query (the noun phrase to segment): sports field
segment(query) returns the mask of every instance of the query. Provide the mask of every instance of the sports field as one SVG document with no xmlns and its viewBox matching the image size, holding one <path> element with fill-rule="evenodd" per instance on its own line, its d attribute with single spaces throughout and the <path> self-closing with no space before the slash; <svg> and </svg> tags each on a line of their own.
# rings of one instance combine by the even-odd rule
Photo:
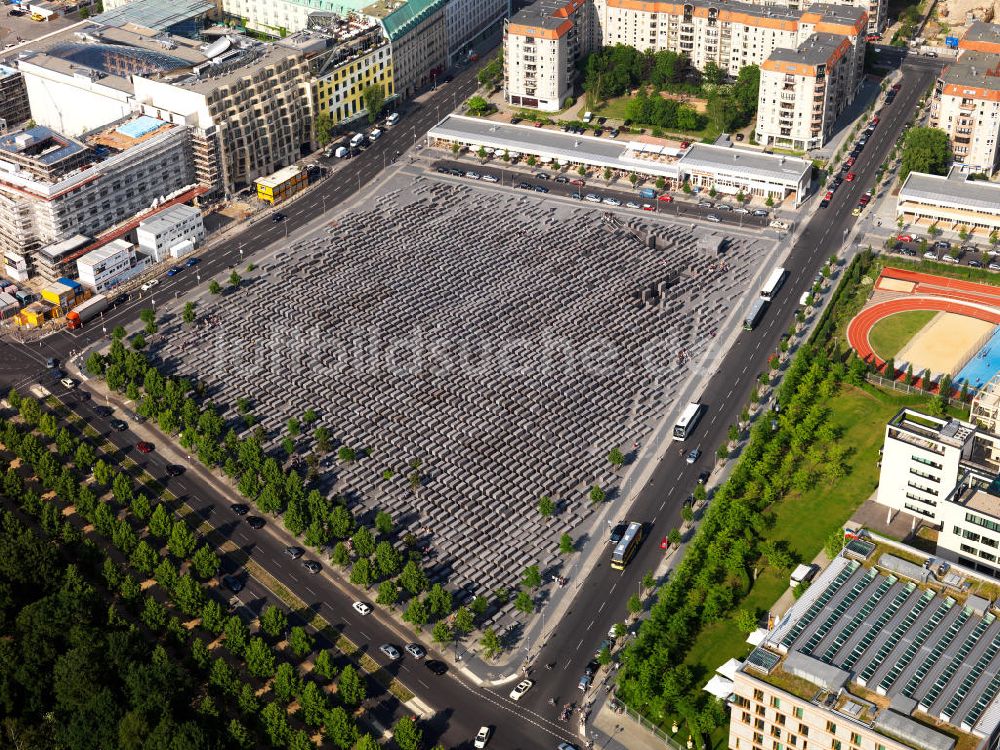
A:
<svg viewBox="0 0 1000 750">
<path fill-rule="evenodd" d="M 874 324 L 869 333 L 868 338 L 871 347 L 882 360 L 887 360 L 896 356 L 926 324 L 934 318 L 937 312 L 932 310 L 912 310 L 893 314 L 883 318 Z"/>
<path fill-rule="evenodd" d="M 927 368 L 933 374 L 957 374 L 981 346 L 992 332 L 994 324 L 988 321 L 948 312 L 940 312 L 935 315 L 933 320 L 922 328 L 897 354 L 897 360 L 911 363 L 916 372 Z"/>
</svg>

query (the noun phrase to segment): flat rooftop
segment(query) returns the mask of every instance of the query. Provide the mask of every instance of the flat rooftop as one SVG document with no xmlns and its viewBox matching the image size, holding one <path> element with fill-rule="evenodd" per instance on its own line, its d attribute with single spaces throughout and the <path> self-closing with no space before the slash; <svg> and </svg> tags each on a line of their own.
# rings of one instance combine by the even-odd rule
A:
<svg viewBox="0 0 1000 750">
<path fill-rule="evenodd" d="M 941 206 L 959 209 L 979 209 L 992 213 L 1000 213 L 1000 184 L 984 181 L 972 181 L 961 178 L 961 173 L 954 168 L 948 177 L 916 172 L 909 173 L 898 195 L 898 202 L 909 200 L 937 204 Z"/>
<path fill-rule="evenodd" d="M 0 157 L 4 153 L 35 161 L 40 164 L 51 165 L 84 151 L 86 147 L 79 141 L 63 135 L 45 126 L 36 126 L 0 136 Z"/>
<path fill-rule="evenodd" d="M 776 182 L 798 183 L 812 168 L 811 162 L 800 158 L 769 154 L 747 149 L 695 143 L 684 153 L 679 162 L 680 169 L 689 173 L 706 170 L 717 171 L 733 171 Z"/>
<path fill-rule="evenodd" d="M 941 75 L 941 79 L 947 84 L 958 86 L 983 88 L 992 91 L 1000 90 L 1000 57 L 993 53 L 974 51 L 964 51 L 956 61 L 945 68 Z"/>
<path fill-rule="evenodd" d="M 965 43 L 976 43 L 986 45 L 994 45 L 1000 50 L 1000 25 L 989 23 L 982 21 L 974 21 L 967 30 L 960 42 L 960 47 Z"/>
<path fill-rule="evenodd" d="M 787 48 L 775 48 L 769 56 L 769 59 L 785 62 L 798 63 L 813 66 L 826 64 L 844 41 L 845 37 L 827 33 L 818 33 L 811 35 L 795 49 Z"/>
<path fill-rule="evenodd" d="M 216 8 L 215 3 L 210 0 L 131 0 L 126 4 L 91 17 L 95 23 L 112 27 L 122 27 L 130 24 L 156 31 L 163 31 L 179 23 L 208 14 Z"/>
<path fill-rule="evenodd" d="M 155 233 L 168 228 L 193 216 L 201 214 L 200 210 L 194 207 L 181 203 L 167 207 L 148 218 L 143 220 L 139 225 L 141 229 Z"/>
<path fill-rule="evenodd" d="M 994 611 L 983 611 L 976 602 L 959 600 L 881 569 L 879 565 L 840 556 L 820 575 L 744 663 L 743 671 L 818 704 L 829 705 L 843 675 L 846 691 L 857 685 L 855 700 L 877 713 L 873 726 L 920 750 L 948 750 L 955 745 L 954 733 L 990 737 L 1000 721 L 997 699 L 1000 683 L 1000 624 Z"/>
<path fill-rule="evenodd" d="M 518 11 L 512 18 L 512 23 L 548 29 L 556 29 L 566 22 L 569 15 L 566 11 L 575 10 L 581 3 L 575 3 L 570 0 L 539 0 L 533 4 Z"/>
<path fill-rule="evenodd" d="M 132 248 L 134 244 L 122 239 L 117 239 L 105 245 L 89 252 L 77 259 L 78 265 L 92 266 L 102 262 Z"/>
<path fill-rule="evenodd" d="M 910 432 L 920 436 L 958 448 L 963 447 L 969 438 L 974 435 L 976 429 L 974 425 L 954 418 L 941 419 L 919 412 L 903 408 L 889 422 L 890 426 Z"/>
</svg>

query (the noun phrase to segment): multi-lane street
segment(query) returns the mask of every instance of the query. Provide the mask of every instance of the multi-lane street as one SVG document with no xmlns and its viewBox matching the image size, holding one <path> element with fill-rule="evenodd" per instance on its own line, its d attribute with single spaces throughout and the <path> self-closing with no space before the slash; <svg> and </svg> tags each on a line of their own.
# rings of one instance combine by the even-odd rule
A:
<svg viewBox="0 0 1000 750">
<path fill-rule="evenodd" d="M 858 178 L 840 185 L 828 207 L 818 211 L 799 236 L 784 264 L 788 277 L 757 329 L 741 333 L 699 399 L 708 408 L 695 432 L 682 444 L 686 450 L 697 445 L 704 451 L 700 460 L 690 466 L 676 450 L 668 450 L 649 483 L 641 490 L 627 518 L 651 525 L 645 542 L 624 573 L 610 569 L 610 544 L 604 561 L 595 568 L 580 591 L 570 613 L 563 619 L 535 661 L 536 665 L 555 663 L 553 671 L 535 669 L 538 687 L 521 701 L 554 717 L 558 710 L 546 704 L 549 697 L 555 697 L 557 704 L 579 699 L 578 680 L 612 625 L 625 619 L 627 599 L 637 592 L 638 581 L 645 572 L 655 570 L 663 554 L 658 542 L 673 528 L 680 526 L 682 505 L 696 484 L 698 474 L 711 466 L 715 449 L 725 441 L 729 426 L 735 423 L 768 357 L 777 350 L 781 335 L 791 327 L 801 294 L 813 285 L 815 276 L 827 259 L 841 248 L 856 219 L 851 213 L 859 198 L 871 187 L 877 170 L 900 135 L 917 102 L 933 80 L 940 65 L 919 59 L 903 68 L 902 87 L 893 104 L 883 109 L 880 123 L 853 168 Z"/>
<path fill-rule="evenodd" d="M 427 738 L 450 747 L 470 747 L 477 728 L 485 724 L 497 729 L 489 747 L 508 748 L 554 747 L 559 741 L 573 741 L 572 725 L 557 721 L 558 709 L 548 704 L 582 700 L 576 681 L 610 626 L 623 620 L 627 601 L 644 572 L 655 569 L 662 553 L 657 542 L 669 529 L 679 526 L 681 505 L 747 400 L 756 378 L 792 321 L 800 294 L 813 284 L 814 276 L 829 256 L 839 250 L 855 220 L 850 214 L 859 197 L 872 185 L 873 177 L 939 66 L 920 59 L 905 64 L 901 90 L 894 103 L 882 112 L 880 123 L 854 168 L 858 179 L 842 185 L 831 202 L 804 227 L 784 264 L 789 278 L 756 330 L 742 333 L 699 399 L 709 408 L 684 448 L 700 446 L 704 456 L 691 466 L 673 450 L 667 451 L 649 483 L 641 490 L 628 517 L 648 523 L 647 540 L 625 572 L 611 571 L 606 558 L 591 574 L 568 613 L 536 660 L 536 664 L 555 663 L 554 670 L 535 669 L 536 686 L 516 704 L 507 697 L 510 685 L 494 690 L 476 688 L 453 669 L 438 677 L 409 656 L 391 664 L 377 650 L 382 643 L 405 646 L 408 634 L 375 614 L 364 617 L 350 608 L 351 597 L 324 571 L 313 576 L 283 553 L 290 540 L 275 522 L 253 531 L 201 470 L 190 469 L 177 478 L 166 478 L 166 463 L 186 463 L 163 444 L 147 455 L 133 453 L 133 457 L 192 506 L 200 515 L 282 583 L 356 642 L 437 712 Z M 152 292 L 137 296 L 79 331 L 62 331 L 29 345 L 0 341 L 0 384 L 6 387 L 35 381 L 44 369 L 46 357 L 69 358 L 121 323 L 133 322 L 141 309 L 185 294 L 239 261 L 281 242 L 337 205 L 348 200 L 380 173 L 386 160 L 411 146 L 453 105 L 474 91 L 475 68 L 468 68 L 423 103 L 412 105 L 398 124 L 319 188 L 283 209 L 287 219 L 276 224 L 266 217 L 205 254 L 200 265 L 163 280 Z M 95 404 L 59 391 L 62 398 L 123 449 L 130 449 L 139 438 L 151 439 L 143 425 L 121 433 L 111 430 L 107 417 L 95 412 Z M 240 600 L 255 613 L 272 597 L 264 586 L 240 573 L 246 585 Z M 386 698 L 371 710 L 386 724 L 399 707 Z"/>
</svg>

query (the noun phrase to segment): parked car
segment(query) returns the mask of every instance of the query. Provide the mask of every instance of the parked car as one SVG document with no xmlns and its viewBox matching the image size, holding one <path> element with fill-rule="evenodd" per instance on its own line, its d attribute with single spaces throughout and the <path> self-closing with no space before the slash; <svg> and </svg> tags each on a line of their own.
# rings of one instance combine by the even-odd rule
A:
<svg viewBox="0 0 1000 750">
<path fill-rule="evenodd" d="M 944 250 L 951 250 L 951 243 L 946 241 L 936 241 L 933 245 L 933 249 Z"/>
<path fill-rule="evenodd" d="M 151 279 L 141 285 L 140 289 L 144 292 L 148 291 L 160 283 L 158 279 Z"/>
<path fill-rule="evenodd" d="M 184 269 L 180 266 L 172 266 L 166 273 L 166 277 L 171 277 L 179 273 Z"/>
<path fill-rule="evenodd" d="M 223 585 L 233 593 L 239 593 L 244 586 L 240 580 L 234 576 L 230 575 L 225 575 L 222 579 Z"/>
<path fill-rule="evenodd" d="M 593 193 L 589 193 L 584 196 L 584 199 L 587 201 L 597 203 L 601 203 L 602 201 L 601 197 Z"/>
<path fill-rule="evenodd" d="M 621 201 L 613 197 L 607 196 L 609 197 L 604 197 L 602 202 L 607 205 L 620 206 L 622 205 Z"/>
<path fill-rule="evenodd" d="M 140 441 L 136 443 L 136 448 L 140 453 L 147 454 L 151 453 L 153 450 L 153 445 L 145 441 Z"/>
<path fill-rule="evenodd" d="M 304 549 L 298 546 L 289 546 L 285 548 L 285 554 L 292 559 L 297 559 L 301 557 L 304 553 Z"/>
<path fill-rule="evenodd" d="M 192 267 L 200 262 L 200 257 L 191 257 L 186 260 L 184 265 L 189 268 Z"/>
<path fill-rule="evenodd" d="M 65 377 L 60 380 L 60 382 L 63 386 L 67 388 L 73 388 L 76 384 L 72 378 L 68 377 Z"/>
<path fill-rule="evenodd" d="M 167 475 L 171 477 L 176 477 L 182 475 L 185 471 L 185 467 L 175 464 L 167 464 L 165 468 Z"/>
<path fill-rule="evenodd" d="M 447 672 L 448 668 L 446 664 L 437 660 L 429 660 L 425 662 L 425 667 L 434 674 L 439 676 L 443 675 Z"/>
<path fill-rule="evenodd" d="M 355 601 L 352 605 L 353 609 L 360 614 L 364 616 L 370 614 L 372 610 L 371 606 L 364 602 L 359 601 Z"/>
<path fill-rule="evenodd" d="M 658 196 L 657 199 L 658 201 L 668 203 L 672 202 L 674 200 L 672 196 L 665 193 Z"/>
<path fill-rule="evenodd" d="M 913 242 L 913 236 L 908 234 L 898 234 L 896 238 L 898 242 L 907 242 L 905 243 Z"/>
<path fill-rule="evenodd" d="M 231 504 L 231 509 L 236 515 L 241 516 L 246 515 L 250 509 L 249 505 L 242 503 Z"/>
<path fill-rule="evenodd" d="M 499 179 L 495 175 L 489 174 L 484 174 L 482 177 L 482 181 L 490 183 L 498 183 Z"/>
<path fill-rule="evenodd" d="M 271 218 L 272 218 L 272 222 L 277 223 L 284 221 L 286 217 L 283 213 L 279 212 L 273 214 Z"/>
<path fill-rule="evenodd" d="M 845 177 L 846 182 L 852 182 L 856 179 L 856 174 L 853 172 L 848 172 Z"/>
<path fill-rule="evenodd" d="M 112 419 L 110 423 L 113 429 L 120 432 L 128 429 L 128 425 L 125 421 L 118 419 Z"/>
<path fill-rule="evenodd" d="M 315 561 L 309 560 L 302 563 L 303 568 L 307 570 L 311 574 L 316 574 L 321 571 L 322 567 L 319 563 Z"/>
<path fill-rule="evenodd" d="M 592 683 L 593 679 L 592 675 L 588 674 L 583 674 L 580 678 L 578 682 L 578 689 L 582 691 L 587 691 Z"/>
<path fill-rule="evenodd" d="M 709 221 L 715 223 L 720 223 L 721 219 L 716 215 L 714 214 L 710 214 L 705 217 L 707 221 Z"/>
<path fill-rule="evenodd" d="M 416 659 L 421 659 L 425 657 L 427 652 L 421 644 L 411 643 L 405 646 L 406 652 Z"/>
<path fill-rule="evenodd" d="M 254 516 L 248 516 L 246 520 L 247 524 L 254 530 L 258 530 L 264 527 L 266 523 L 264 519 L 260 517 Z"/>
<path fill-rule="evenodd" d="M 937 261 L 938 259 L 937 253 L 933 251 L 926 251 L 923 255 L 924 259 L 931 260 Z"/>
</svg>

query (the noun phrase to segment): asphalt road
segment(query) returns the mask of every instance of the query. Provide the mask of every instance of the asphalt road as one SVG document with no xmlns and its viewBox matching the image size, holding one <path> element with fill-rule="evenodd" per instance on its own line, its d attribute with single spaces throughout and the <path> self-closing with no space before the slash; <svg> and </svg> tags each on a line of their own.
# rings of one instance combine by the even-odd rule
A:
<svg viewBox="0 0 1000 750">
<path fill-rule="evenodd" d="M 584 185 L 556 182 L 553 173 L 544 169 L 533 170 L 531 175 L 518 171 L 492 166 L 483 166 L 451 160 L 438 160 L 432 165 L 437 169 L 455 169 L 480 175 L 491 175 L 499 181 L 495 184 L 570 198 L 575 194 L 586 196 L 591 193 L 602 199 L 611 198 L 621 201 L 619 206 L 587 201 L 583 198 L 578 199 L 586 207 L 626 211 L 645 212 L 642 206 L 649 206 L 655 216 L 691 219 L 704 219 L 711 214 L 718 217 L 720 226 L 732 226 L 752 228 L 767 228 L 770 216 L 755 216 L 734 211 L 732 206 L 727 210 L 718 208 L 718 204 L 729 205 L 723 198 L 710 199 L 706 196 L 700 200 L 714 203 L 714 207 L 702 206 L 688 200 L 673 200 L 669 202 L 638 197 L 636 190 L 628 190 L 616 185 L 615 187 L 601 186 L 596 179 Z M 638 204 L 638 208 L 627 207 L 628 202 Z M 537 177 L 540 173 L 548 175 L 548 179 Z M 471 182 L 477 178 L 464 177 Z"/>
<path fill-rule="evenodd" d="M 880 122 L 853 168 L 858 178 L 840 185 L 828 207 L 818 211 L 800 235 L 784 265 L 787 272 L 786 281 L 755 330 L 741 333 L 699 399 L 707 408 L 692 435 L 675 450 L 668 450 L 648 484 L 643 488 L 627 519 L 645 522 L 648 529 L 645 542 L 624 572 L 610 569 L 610 544 L 605 559 L 593 570 L 574 603 L 536 659 L 532 676 L 539 683 L 522 701 L 526 706 L 555 718 L 560 710 L 547 704 L 548 697 L 554 697 L 557 705 L 586 698 L 576 685 L 596 649 L 614 623 L 625 621 L 627 599 L 637 592 L 642 575 L 657 568 L 661 558 L 660 540 L 673 528 L 681 526 L 681 507 L 696 484 L 698 473 L 711 467 L 715 449 L 724 442 L 729 426 L 735 423 L 770 355 L 776 351 L 782 334 L 791 327 L 801 294 L 813 286 L 816 275 L 827 259 L 840 249 L 846 235 L 857 219 L 850 214 L 861 195 L 873 185 L 875 173 L 896 141 L 924 91 L 933 80 L 940 63 L 918 60 L 904 67 L 903 86 L 893 104 L 883 109 Z M 690 466 L 681 455 L 697 445 L 704 452 L 697 462 Z M 555 662 L 552 672 L 538 667 Z M 832 286 L 822 292 L 829 296 Z"/>
<path fill-rule="evenodd" d="M 656 567 L 660 557 L 659 539 L 680 522 L 680 506 L 746 401 L 757 374 L 791 323 L 800 294 L 812 285 L 814 274 L 839 246 L 855 218 L 849 214 L 893 144 L 920 95 L 930 84 L 939 65 L 918 60 L 905 68 L 904 86 L 894 104 L 883 112 L 882 121 L 855 167 L 858 180 L 841 185 L 829 207 L 818 214 L 804 230 L 785 265 L 789 276 L 756 331 L 742 334 L 700 399 L 709 408 L 683 449 L 699 445 L 706 455 L 692 466 L 669 450 L 649 484 L 642 490 L 631 517 L 649 523 L 648 539 L 625 572 L 612 572 L 605 561 L 596 568 L 535 664 L 556 663 L 554 671 L 535 670 L 536 687 L 516 704 L 508 699 L 509 686 L 494 691 L 477 689 L 462 679 L 437 678 L 408 656 L 387 668 L 437 711 L 427 738 L 454 748 L 470 747 L 476 729 L 484 723 L 499 728 L 490 748 L 540 748 L 573 738 L 568 725 L 557 722 L 557 710 L 546 703 L 550 695 L 562 703 L 585 697 L 576 687 L 580 673 L 611 625 L 624 619 L 625 606 L 643 573 Z M 134 321 L 142 308 L 182 294 L 240 260 L 240 247 L 247 255 L 270 247 L 348 197 L 379 173 L 385 160 L 408 147 L 440 118 L 441 110 L 474 91 L 475 68 L 465 69 L 426 103 L 410 107 L 399 124 L 314 192 L 287 206 L 285 222 L 275 224 L 266 218 L 205 255 L 199 266 L 162 281 L 151 294 L 138 296 L 77 332 L 62 331 L 29 346 L 0 341 L 0 386 L 23 385 L 39 378 L 46 357 L 66 358 L 102 336 L 104 328 Z M 228 503 L 193 471 L 167 481 L 173 492 L 185 496 L 202 517 L 241 546 L 242 550 L 384 664 L 388 661 L 376 649 L 382 643 L 406 644 L 405 634 L 373 615 L 364 618 L 349 608 L 349 599 L 325 573 L 311 575 L 284 555 L 285 534 L 272 522 L 255 533 L 228 510 Z M 124 450 L 134 445 L 135 434 L 110 432 L 106 419 L 93 412 L 94 405 L 62 392 L 61 396 Z M 240 599 L 253 611 L 260 611 L 269 597 L 262 585 L 249 579 Z M 165 477 L 165 458 L 156 451 L 149 455 L 133 454 L 154 476 Z M 399 708 L 383 695 L 372 707 L 373 714 L 386 720 Z"/>
</svg>

